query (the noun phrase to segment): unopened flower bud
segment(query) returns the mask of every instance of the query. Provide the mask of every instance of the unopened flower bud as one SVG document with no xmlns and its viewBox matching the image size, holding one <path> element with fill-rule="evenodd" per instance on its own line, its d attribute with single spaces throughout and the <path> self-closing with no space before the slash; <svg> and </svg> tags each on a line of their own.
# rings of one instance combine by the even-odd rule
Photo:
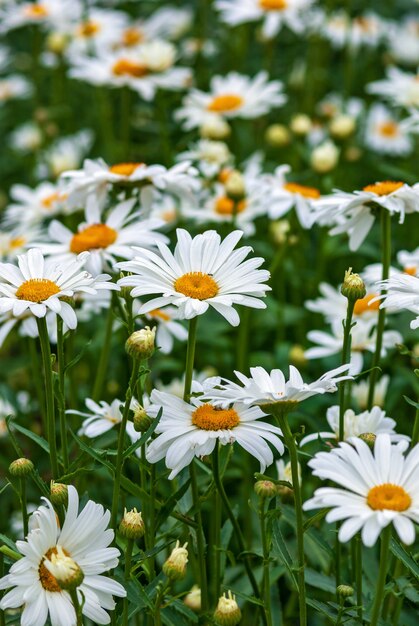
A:
<svg viewBox="0 0 419 626">
<path fill-rule="evenodd" d="M 65 484 L 59 483 L 52 480 L 50 486 L 50 499 L 53 505 L 56 506 L 63 505 L 67 505 L 68 501 L 68 486 Z"/>
<path fill-rule="evenodd" d="M 215 622 L 221 626 L 236 626 L 241 621 L 241 612 L 233 594 L 228 590 L 228 595 L 224 594 L 219 599 L 217 607 L 214 613 Z"/>
<path fill-rule="evenodd" d="M 233 200 L 237 202 L 241 200 L 245 197 L 246 193 L 244 180 L 242 175 L 238 170 L 234 170 L 229 175 L 225 184 L 225 188 L 227 196 Z"/>
<path fill-rule="evenodd" d="M 269 225 L 269 229 L 273 239 L 275 243 L 279 245 L 283 245 L 287 240 L 288 234 L 291 227 L 289 221 L 285 219 L 273 222 Z"/>
<path fill-rule="evenodd" d="M 373 450 L 374 446 L 376 439 L 376 435 L 373 433 L 370 432 L 366 433 L 360 433 L 359 438 L 363 441 Z"/>
<path fill-rule="evenodd" d="M 330 133 L 335 137 L 339 139 L 344 139 L 350 136 L 354 131 L 356 127 L 356 123 L 355 118 L 347 114 L 339 114 L 333 118 L 329 125 Z"/>
<path fill-rule="evenodd" d="M 186 596 L 185 596 L 184 600 L 184 604 L 194 611 L 198 613 L 201 609 L 201 589 L 195 584 Z"/>
<path fill-rule="evenodd" d="M 141 360 L 150 358 L 154 352 L 155 342 L 156 327 L 151 328 L 147 326 L 145 328 L 138 331 L 133 332 L 127 340 L 125 346 L 126 351 L 132 358 Z"/>
<path fill-rule="evenodd" d="M 49 51 L 55 54 L 59 55 L 63 53 L 66 49 L 68 45 L 69 40 L 68 36 L 64 33 L 55 31 L 50 33 L 47 37 L 46 42 L 46 46 Z"/>
<path fill-rule="evenodd" d="M 122 536 L 128 539 L 136 540 L 140 538 L 144 535 L 145 531 L 145 525 L 140 511 L 139 513 L 135 507 L 129 512 L 125 507 L 124 515 L 119 527 L 119 530 Z"/>
<path fill-rule="evenodd" d="M 34 470 L 34 466 L 31 460 L 26 458 L 20 458 L 15 460 L 10 464 L 9 469 L 10 474 L 14 477 L 24 477 L 29 475 Z"/>
<path fill-rule="evenodd" d="M 344 279 L 343 283 L 341 287 L 341 292 L 349 301 L 354 302 L 365 297 L 366 293 L 366 288 L 364 282 L 361 277 L 357 274 L 352 273 L 352 268 L 349 268 L 345 273 Z"/>
<path fill-rule="evenodd" d="M 56 552 L 51 554 L 50 559 L 45 558 L 43 563 L 47 569 L 52 575 L 63 590 L 73 591 L 80 586 L 84 579 L 84 574 L 79 566 L 71 557 L 66 554 L 60 545 L 57 545 Z"/>
<path fill-rule="evenodd" d="M 134 410 L 133 419 L 134 429 L 138 432 L 146 432 L 152 423 L 152 419 L 148 416 L 145 409 L 141 405 L 137 405 L 139 406 Z"/>
<path fill-rule="evenodd" d="M 271 124 L 267 129 L 265 133 L 265 139 L 267 143 L 273 147 L 284 147 L 290 143 L 290 133 L 287 127 L 281 124 Z"/>
<path fill-rule="evenodd" d="M 228 123 L 221 116 L 216 115 L 212 116 L 209 116 L 204 122 L 200 128 L 200 134 L 202 138 L 218 140 L 227 138 L 231 134 L 231 129 Z"/>
<path fill-rule="evenodd" d="M 254 488 L 256 494 L 261 498 L 270 498 L 274 497 L 278 495 L 277 486 L 272 481 L 266 480 L 260 480 L 255 483 Z"/>
<path fill-rule="evenodd" d="M 292 132 L 299 136 L 303 136 L 307 135 L 310 131 L 312 127 L 312 122 L 309 116 L 302 114 L 296 114 L 292 119 L 290 125 Z"/>
<path fill-rule="evenodd" d="M 169 579 L 174 580 L 179 580 L 185 577 L 186 573 L 186 567 L 188 560 L 187 542 L 181 547 L 178 540 L 175 547 L 172 551 L 169 557 L 165 562 L 162 569 L 164 573 Z"/>
<path fill-rule="evenodd" d="M 333 142 L 329 141 L 325 141 L 314 149 L 311 155 L 310 160 L 311 165 L 314 170 L 321 174 L 327 173 L 334 169 L 337 164 L 339 157 L 339 150 Z"/>
<path fill-rule="evenodd" d="M 351 162 L 355 162 L 359 160 L 362 156 L 362 150 L 357 146 L 349 146 L 346 150 L 344 154 L 344 158 L 348 161 Z"/>
<path fill-rule="evenodd" d="M 302 346 L 298 344 L 294 344 L 291 348 L 289 352 L 289 358 L 292 363 L 298 367 L 301 367 L 307 364 L 307 360 L 305 356 L 305 352 Z"/>
<path fill-rule="evenodd" d="M 337 587 L 337 595 L 341 597 L 342 598 L 346 598 L 350 597 L 354 595 L 354 590 L 352 586 L 342 584 Z"/>
</svg>

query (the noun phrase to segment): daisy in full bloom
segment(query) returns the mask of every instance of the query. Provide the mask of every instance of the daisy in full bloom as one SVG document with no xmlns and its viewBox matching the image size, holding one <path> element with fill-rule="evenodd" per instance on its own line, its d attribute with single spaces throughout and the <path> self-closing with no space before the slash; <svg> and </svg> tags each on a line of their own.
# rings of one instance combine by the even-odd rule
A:
<svg viewBox="0 0 419 626">
<path fill-rule="evenodd" d="M 268 412 L 270 408 L 295 405 L 317 394 L 332 393 L 337 390 L 337 383 L 343 380 L 353 379 L 347 375 L 350 365 L 343 365 L 322 375 L 319 379 L 311 383 L 305 383 L 297 369 L 292 364 L 289 368 L 289 377 L 288 381 L 281 370 L 273 369 L 270 373 L 260 366 L 250 368 L 250 378 L 238 371 L 234 372 L 241 385 L 223 378 L 218 383 L 215 378 L 213 388 L 204 391 L 204 397 L 214 403 L 223 406 L 234 401 L 243 403 L 247 405 L 258 405 Z"/>
<path fill-rule="evenodd" d="M 344 441 L 352 437 L 358 437 L 362 434 L 371 433 L 375 435 L 386 433 L 390 436 L 392 442 L 396 442 L 405 439 L 411 439 L 405 435 L 400 435 L 395 432 L 396 421 L 386 415 L 384 411 L 378 406 L 373 406 L 370 411 L 366 410 L 359 414 L 357 414 L 351 409 L 346 410 L 344 414 Z M 331 431 L 317 433 L 308 435 L 301 440 L 300 447 L 319 438 L 324 439 L 339 439 L 339 405 L 331 406 L 327 411 L 326 418 L 331 429 Z"/>
<path fill-rule="evenodd" d="M 123 402 L 118 399 L 114 399 L 110 404 L 104 401 L 96 402 L 90 398 L 86 398 L 85 402 L 87 409 L 91 412 L 83 412 L 71 409 L 66 411 L 66 413 L 80 416 L 86 418 L 78 432 L 79 435 L 84 435 L 89 438 L 97 437 L 109 431 L 117 425 L 121 423 L 122 417 Z M 128 421 L 126 427 L 126 432 L 133 444 L 141 436 L 135 430 L 132 422 Z"/>
<path fill-rule="evenodd" d="M 419 64 L 419 19 L 417 15 L 412 14 L 406 16 L 400 21 L 388 23 L 386 33 L 387 43 L 391 57 L 397 62 L 414 66 Z"/>
<path fill-rule="evenodd" d="M 218 0 L 215 4 L 216 9 L 220 11 L 222 21 L 232 26 L 248 22 L 263 20 L 262 32 L 265 37 L 269 39 L 277 35 L 284 25 L 297 33 L 301 33 L 304 29 L 304 22 L 302 19 L 303 12 L 307 10 L 313 2 L 313 0 Z"/>
<path fill-rule="evenodd" d="M 184 128 L 188 130 L 201 126 L 215 114 L 228 119 L 233 118 L 239 118 L 252 119 L 266 114 L 272 109 L 283 105 L 287 98 L 282 92 L 282 83 L 278 81 L 268 81 L 268 74 L 262 71 L 252 78 L 235 72 L 231 72 L 225 76 L 214 76 L 211 81 L 209 94 L 193 88 L 184 99 L 182 107 L 176 111 L 175 118 L 183 122 Z"/>
<path fill-rule="evenodd" d="M 381 96 L 389 100 L 393 105 L 397 105 L 405 107 L 419 107 L 419 70 L 416 74 L 405 72 L 395 67 L 390 67 L 387 71 L 387 75 L 386 79 L 372 82 L 367 85 L 367 92 L 373 94 Z"/>
<path fill-rule="evenodd" d="M 397 259 L 398 263 L 402 266 L 403 272 L 410 275 L 415 276 L 419 274 L 419 247 L 411 252 L 402 250 L 397 253 Z"/>
<path fill-rule="evenodd" d="M 107 528 L 110 520 L 110 512 L 104 510 L 103 506 L 89 500 L 79 515 L 79 495 L 71 484 L 68 488 L 68 504 L 63 525 L 61 527 L 57 515 L 51 503 L 44 497 L 46 504 L 39 507 L 30 517 L 31 530 L 24 541 L 17 541 L 16 545 L 23 557 L 10 567 L 9 573 L 0 580 L 0 589 L 11 589 L 3 597 L 0 603 L 1 610 L 23 608 L 21 623 L 27 626 L 43 626 L 50 619 L 52 626 L 69 626 L 76 623 L 76 614 L 69 592 L 62 589 L 54 576 L 54 572 L 73 572 L 81 581 L 77 588 L 78 599 L 84 616 L 97 624 L 109 624 L 110 617 L 107 611 L 115 609 L 115 603 L 112 596 L 125 597 L 126 592 L 123 586 L 102 574 L 118 565 L 119 549 L 109 546 L 113 540 L 114 531 Z"/>
<path fill-rule="evenodd" d="M 125 12 L 107 9 L 103 9 L 96 7 L 90 7 L 87 19 L 81 15 L 79 20 L 72 24 L 70 30 L 71 42 L 69 46 L 68 52 L 70 56 L 75 53 L 82 54 L 87 54 L 111 47 L 122 35 L 123 30 L 128 27 L 129 19 Z"/>
<path fill-rule="evenodd" d="M 397 156 L 405 156 L 411 153 L 413 148 L 413 143 L 408 133 L 390 110 L 380 102 L 371 106 L 367 117 L 364 143 L 371 149 L 381 154 L 385 154 Z"/>
<path fill-rule="evenodd" d="M 24 252 L 39 235 L 38 229 L 34 228 L 29 228 L 16 228 L 10 231 L 11 230 L 4 231 L 0 230 L 0 261 L 14 261 L 18 255 Z"/>
<path fill-rule="evenodd" d="M 49 241 L 35 244 L 41 248 L 45 255 L 50 255 L 53 260 L 62 262 L 74 259 L 81 253 L 86 251 L 91 253 L 86 262 L 86 269 L 95 276 L 101 273 L 105 268 L 111 270 L 117 258 L 130 259 L 135 255 L 131 245 L 138 244 L 146 246 L 155 245 L 157 241 L 166 242 L 167 238 L 163 235 L 153 231 L 163 225 L 163 221 L 156 219 L 140 219 L 138 213 L 131 213 L 136 202 L 135 198 L 124 201 L 115 205 L 105 218 L 97 203 L 95 196 L 91 195 L 88 199 L 85 214 L 86 220 L 78 226 L 78 231 L 74 233 L 57 220 L 52 221 L 48 229 Z"/>
<path fill-rule="evenodd" d="M 63 300 L 64 296 L 71 298 L 77 293 L 93 293 L 101 289 L 114 289 L 118 290 L 118 286 L 108 281 L 109 276 L 105 274 L 94 278 L 87 272 L 82 270 L 88 258 L 88 253 L 81 254 L 76 259 L 69 262 L 58 264 L 45 261 L 41 251 L 37 249 L 31 249 L 26 254 L 18 256 L 18 267 L 9 263 L 0 263 L 0 314 L 10 312 L 14 318 L 18 318 L 26 312 L 38 318 L 45 317 L 49 310 L 60 316 L 71 330 L 77 327 L 77 318 L 75 312 L 69 303 Z"/>
<path fill-rule="evenodd" d="M 381 298 L 380 308 L 384 308 L 391 307 L 397 310 L 406 310 L 414 313 L 417 317 L 409 324 L 412 329 L 419 328 L 419 276 L 411 275 L 405 273 L 401 273 L 379 283 L 386 291 L 385 295 L 377 296 L 377 300 Z"/>
<path fill-rule="evenodd" d="M 336 288 L 326 283 L 322 282 L 319 286 L 321 297 L 314 300 L 309 300 L 305 302 L 305 307 L 309 310 L 323 315 L 328 322 L 334 322 L 336 319 L 341 320 L 345 319 L 347 310 L 347 300 L 342 294 L 340 288 Z M 356 301 L 354 307 L 353 313 L 354 319 L 361 318 L 364 320 L 369 319 L 376 319 L 379 307 L 379 303 L 374 301 L 378 293 L 376 287 L 373 289 L 368 288 L 367 293 L 365 297 Z"/>
<path fill-rule="evenodd" d="M 188 150 L 178 155 L 178 160 L 183 161 L 185 160 L 193 163 L 199 170 L 205 178 L 212 178 L 216 176 L 226 167 L 231 163 L 233 157 L 226 143 L 220 141 L 216 141 L 208 139 L 201 139 Z"/>
<path fill-rule="evenodd" d="M 237 402 L 228 408 L 222 410 L 210 403 L 204 403 L 197 399 L 190 404 L 173 395 L 159 391 L 153 390 L 151 397 L 152 404 L 147 408 L 147 415 L 155 418 L 162 408 L 162 415 L 155 432 L 160 435 L 149 444 L 146 455 L 149 462 L 155 463 L 165 458 L 166 465 L 171 471 L 169 479 L 173 478 L 196 457 L 201 457 L 211 453 L 218 441 L 224 446 L 236 442 L 259 461 L 262 471 L 273 462 L 274 456 L 268 442 L 282 455 L 284 447 L 278 436 L 282 434 L 280 429 L 259 419 L 264 415 L 257 407 L 249 407 Z"/>
<path fill-rule="evenodd" d="M 314 474 L 324 480 L 331 480 L 342 487 L 326 487 L 317 489 L 313 497 L 303 505 L 303 509 L 331 508 L 326 517 L 328 523 L 345 520 L 340 526 L 339 537 L 340 542 L 348 542 L 360 529 L 363 543 L 367 546 L 374 545 L 381 531 L 392 523 L 402 542 L 409 545 L 415 541 L 415 529 L 414 524 L 419 518 L 419 445 L 415 446 L 408 455 L 404 456 L 409 444 L 405 439 L 392 446 L 389 434 L 379 434 L 376 439 L 373 453 L 365 442 L 355 437 L 349 443 L 341 442 L 338 447 L 328 452 L 320 452 L 308 463 Z"/>
<path fill-rule="evenodd" d="M 148 18 L 135 21 L 131 23 L 119 34 L 119 39 L 115 41 L 114 48 L 132 48 L 143 42 L 158 39 L 173 40 L 177 40 L 192 26 L 193 14 L 189 7 L 164 6 L 155 10 Z"/>
<path fill-rule="evenodd" d="M 24 154 L 36 152 L 41 146 L 43 142 L 43 134 L 39 125 L 33 122 L 27 122 L 20 125 L 12 131 L 9 136 L 10 147 L 17 152 Z"/>
<path fill-rule="evenodd" d="M 141 306 L 139 313 L 142 314 L 171 304 L 179 307 L 179 319 L 190 319 L 203 314 L 211 306 L 234 326 L 239 324 L 239 317 L 232 305 L 239 304 L 256 308 L 267 308 L 261 300 L 270 287 L 265 284 L 269 277 L 269 271 L 256 269 L 265 261 L 260 257 L 244 260 L 252 250 L 248 246 L 233 250 L 244 233 L 240 231 L 231 232 L 223 241 L 216 231 L 207 231 L 192 238 L 185 229 L 177 229 L 177 244 L 173 255 L 166 245 L 157 242 L 160 255 L 143 248 L 135 248 L 136 256 L 132 261 L 118 263 L 119 268 L 132 274 L 119 280 L 120 286 L 133 286 L 132 297 L 155 294 L 160 294 Z"/>
<path fill-rule="evenodd" d="M 12 99 L 18 99 L 30 97 L 32 90 L 32 85 L 27 79 L 19 75 L 10 75 L 6 78 L 0 78 L 0 105 L 4 102 L 6 102 Z"/>
<path fill-rule="evenodd" d="M 10 194 L 12 201 L 6 208 L 3 219 L 5 225 L 19 228 L 32 226 L 40 223 L 56 215 L 67 211 L 67 196 L 54 184 L 47 182 L 43 182 L 33 189 L 23 184 L 16 184 L 11 187 Z"/>
<path fill-rule="evenodd" d="M 80 15 L 82 11 L 82 6 L 79 0 L 40 0 L 40 1 L 17 3 L 14 2 L 0 9 L 0 34 L 13 29 L 28 25 L 39 25 L 43 27 L 49 28 L 53 27 L 59 29 L 64 27 L 76 15 Z"/>
</svg>

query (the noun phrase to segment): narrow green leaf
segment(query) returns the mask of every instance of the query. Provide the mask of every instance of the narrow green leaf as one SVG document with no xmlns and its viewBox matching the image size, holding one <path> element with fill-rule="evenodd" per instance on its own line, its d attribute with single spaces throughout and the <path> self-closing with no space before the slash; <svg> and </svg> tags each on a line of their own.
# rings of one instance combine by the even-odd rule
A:
<svg viewBox="0 0 419 626">
<path fill-rule="evenodd" d="M 391 552 L 405 565 L 415 578 L 419 579 L 419 566 L 412 556 L 405 549 L 399 542 L 394 539 L 391 540 L 390 548 Z"/>
</svg>

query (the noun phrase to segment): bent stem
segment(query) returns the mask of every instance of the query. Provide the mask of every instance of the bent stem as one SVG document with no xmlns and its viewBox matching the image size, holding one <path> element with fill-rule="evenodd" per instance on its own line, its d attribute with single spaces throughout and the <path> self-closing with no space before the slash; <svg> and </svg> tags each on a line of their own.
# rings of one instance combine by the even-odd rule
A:
<svg viewBox="0 0 419 626">
<path fill-rule="evenodd" d="M 382 532 L 381 540 L 380 561 L 379 570 L 375 594 L 371 615 L 370 626 L 377 626 L 379 618 L 384 595 L 384 590 L 388 566 L 388 558 L 391 535 L 391 523 Z"/>
</svg>

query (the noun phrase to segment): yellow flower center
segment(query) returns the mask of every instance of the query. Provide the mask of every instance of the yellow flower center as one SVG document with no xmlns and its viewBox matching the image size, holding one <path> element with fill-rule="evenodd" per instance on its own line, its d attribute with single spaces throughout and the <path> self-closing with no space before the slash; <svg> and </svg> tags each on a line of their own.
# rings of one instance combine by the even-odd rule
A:
<svg viewBox="0 0 419 626">
<path fill-rule="evenodd" d="M 214 297 L 218 294 L 219 289 L 217 284 L 213 278 L 209 275 L 201 272 L 190 272 L 183 275 L 176 280 L 174 284 L 174 289 L 179 292 L 191 298 L 202 300 Z"/>
<path fill-rule="evenodd" d="M 137 78 L 145 76 L 149 71 L 147 67 L 143 64 L 125 58 L 121 58 L 113 64 L 112 70 L 113 74 L 117 76 L 129 76 Z"/>
<path fill-rule="evenodd" d="M 140 43 L 143 39 L 143 35 L 140 30 L 133 27 L 130 27 L 125 30 L 122 36 L 122 42 L 123 46 L 127 47 L 131 47 L 136 45 Z"/>
<path fill-rule="evenodd" d="M 70 244 L 70 251 L 77 254 L 94 249 L 101 249 L 106 248 L 115 242 L 117 235 L 117 231 L 116 231 L 105 224 L 94 224 L 89 226 L 72 236 Z"/>
<path fill-rule="evenodd" d="M 220 182 L 223 184 L 225 184 L 230 176 L 233 170 L 232 168 L 223 168 L 219 173 L 218 178 L 219 182 Z"/>
<path fill-rule="evenodd" d="M 226 112 L 233 111 L 241 107 L 244 101 L 243 98 L 235 94 L 226 94 L 214 97 L 208 106 L 208 110 L 213 112 L 222 113 Z"/>
<path fill-rule="evenodd" d="M 100 31 L 100 26 L 101 25 L 96 22 L 92 21 L 86 21 L 79 25 L 79 26 L 77 31 L 79 36 L 89 38 L 93 36 L 98 32 Z"/>
<path fill-rule="evenodd" d="M 34 3 L 24 7 L 24 15 L 29 18 L 40 19 L 48 15 L 48 11 L 45 6 L 41 4 Z"/>
<path fill-rule="evenodd" d="M 45 559 L 51 560 L 51 556 L 59 554 L 56 547 L 52 547 L 46 552 L 41 561 L 38 570 L 39 575 L 39 579 L 43 588 L 47 591 L 52 592 L 61 592 L 62 590 L 54 576 L 48 570 L 44 563 Z M 69 553 L 63 548 L 64 555 L 69 556 Z"/>
<path fill-rule="evenodd" d="M 411 266 L 409 267 L 405 267 L 404 269 L 404 273 L 405 273 L 412 276 L 416 276 L 418 269 L 416 266 Z"/>
<path fill-rule="evenodd" d="M 284 10 L 288 7 L 288 3 L 287 0 L 259 0 L 259 5 L 263 10 L 270 11 L 276 10 L 279 11 Z"/>
<path fill-rule="evenodd" d="M 13 237 L 10 241 L 10 248 L 13 249 L 19 248 L 26 244 L 26 238 L 22 236 L 14 238 Z"/>
<path fill-rule="evenodd" d="M 60 292 L 60 288 L 51 280 L 43 278 L 33 278 L 26 281 L 20 285 L 15 294 L 18 299 L 32 302 L 39 303 Z"/>
<path fill-rule="evenodd" d="M 368 185 L 363 188 L 363 191 L 374 193 L 379 196 L 389 195 L 390 194 L 403 186 L 404 184 L 403 182 L 395 181 L 383 181 Z"/>
<path fill-rule="evenodd" d="M 222 196 L 224 197 L 220 197 L 216 200 L 215 207 L 215 212 L 221 215 L 232 215 L 235 209 L 237 214 L 245 210 L 247 204 L 245 200 L 235 203 L 233 200 L 226 196 Z"/>
<path fill-rule="evenodd" d="M 284 189 L 289 192 L 294 194 L 298 194 L 304 197 L 312 199 L 316 199 L 320 197 L 320 192 L 317 188 L 307 186 L 292 182 L 284 183 Z"/>
<path fill-rule="evenodd" d="M 390 121 L 386 121 L 388 122 L 383 123 L 378 126 L 378 133 L 385 137 L 394 137 L 398 135 L 398 125 L 394 122 Z"/>
<path fill-rule="evenodd" d="M 196 426 L 200 429 L 211 431 L 216 431 L 226 429 L 231 429 L 239 425 L 240 421 L 239 415 L 237 413 L 234 409 L 219 409 L 210 404 L 204 404 L 195 410 L 192 415 L 192 424 Z"/>
<path fill-rule="evenodd" d="M 363 298 L 356 301 L 354 307 L 354 315 L 361 315 L 367 311 L 378 310 L 380 305 L 379 299 L 370 305 L 371 300 L 376 297 L 376 294 L 369 294 Z"/>
<path fill-rule="evenodd" d="M 160 319 L 164 321 L 170 321 L 171 319 L 170 315 L 169 315 L 162 310 L 160 309 L 156 309 L 149 312 L 148 315 L 154 318 Z"/>
<path fill-rule="evenodd" d="M 42 199 L 41 203 L 43 207 L 49 210 L 53 207 L 54 203 L 65 200 L 67 196 L 57 191 L 52 193 L 48 195 L 44 198 Z"/>
<path fill-rule="evenodd" d="M 376 486 L 369 490 L 367 497 L 367 504 L 374 510 L 381 510 L 406 511 L 411 505 L 412 500 L 409 495 L 402 487 L 388 483 Z"/>
<path fill-rule="evenodd" d="M 137 162 L 126 162 L 124 163 L 119 163 L 112 166 L 109 169 L 110 172 L 118 175 L 130 177 L 139 166 L 143 165 L 143 163 Z"/>
</svg>

